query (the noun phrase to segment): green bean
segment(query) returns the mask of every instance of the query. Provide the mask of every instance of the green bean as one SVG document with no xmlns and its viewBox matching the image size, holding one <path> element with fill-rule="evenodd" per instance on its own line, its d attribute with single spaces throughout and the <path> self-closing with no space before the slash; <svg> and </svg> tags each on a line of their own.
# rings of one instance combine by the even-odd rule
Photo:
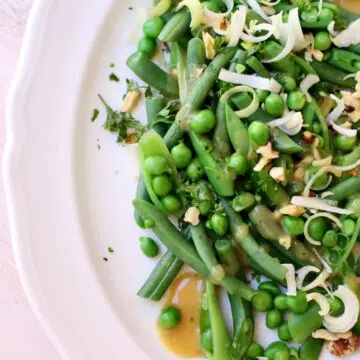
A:
<svg viewBox="0 0 360 360">
<path fill-rule="evenodd" d="M 272 129 L 271 133 L 273 138 L 273 142 L 274 148 L 282 153 L 287 154 L 302 153 L 305 149 L 297 143 L 290 137 L 280 129 L 276 127 Z"/>
<path fill-rule="evenodd" d="M 231 276 L 236 276 L 238 273 L 240 269 L 240 265 L 233 248 L 231 242 L 228 240 L 217 240 L 215 243 L 215 248 L 219 257 L 221 265 L 223 266 L 227 274 Z"/>
<path fill-rule="evenodd" d="M 250 56 L 245 62 L 245 64 L 251 68 L 255 73 L 262 77 L 268 78 L 270 77 L 269 73 L 265 67 L 261 62 L 261 61 L 256 58 L 255 56 Z"/>
<path fill-rule="evenodd" d="M 146 281 L 140 289 L 137 294 L 138 296 L 149 299 L 155 301 L 159 301 L 163 296 L 172 282 L 176 277 L 180 271 L 183 265 L 183 262 L 175 257 L 170 251 L 167 251 L 162 257 L 157 264 L 151 273 Z"/>
<path fill-rule="evenodd" d="M 226 119 L 225 104 L 219 101 L 217 105 L 216 114 L 217 121 L 215 127 L 213 135 L 213 139 L 212 141 L 213 145 L 214 155 L 218 160 L 228 158 L 231 154 L 231 146 L 226 124 Z"/>
<path fill-rule="evenodd" d="M 347 49 L 350 51 L 356 54 L 360 55 L 360 44 L 354 44 L 356 45 L 352 45 Z"/>
<path fill-rule="evenodd" d="M 292 262 L 298 266 L 313 265 L 319 268 L 323 268 L 319 260 L 312 251 L 308 248 L 300 241 L 296 239 L 292 239 L 290 248 L 286 249 L 279 241 L 286 234 L 278 223 L 277 223 L 273 214 L 268 208 L 262 205 L 258 205 L 249 213 L 249 217 L 252 222 L 261 236 L 272 243 L 283 255 L 292 260 Z"/>
<path fill-rule="evenodd" d="M 304 360 L 318 360 L 322 351 L 324 343 L 324 340 L 320 339 L 315 339 L 311 337 L 309 337 L 302 345 L 299 350 L 299 354 L 301 359 Z"/>
<path fill-rule="evenodd" d="M 197 155 L 201 163 L 210 182 L 214 189 L 219 195 L 224 196 L 232 196 L 234 193 L 234 181 L 231 174 L 228 170 L 223 168 L 220 164 L 214 157 L 207 149 L 204 142 L 206 138 L 191 131 L 189 133 L 192 144 Z"/>
<path fill-rule="evenodd" d="M 159 35 L 158 40 L 165 42 L 174 42 L 180 40 L 189 30 L 190 23 L 191 21 L 191 17 L 190 13 L 187 9 L 183 9 L 178 12 L 172 17 L 169 20 L 164 27 Z"/>
<path fill-rule="evenodd" d="M 323 115 L 321 110 L 315 99 L 312 99 L 311 103 L 314 108 L 315 112 L 316 115 L 320 123 L 322 131 L 322 136 L 324 140 L 324 152 L 327 154 L 331 153 L 333 149 L 332 138 L 324 115 Z"/>
<path fill-rule="evenodd" d="M 188 85 L 186 61 L 185 55 L 178 43 L 173 43 L 172 47 L 174 47 L 176 53 L 177 65 L 176 69 L 177 69 L 179 92 L 180 103 L 182 104 L 184 103 L 187 96 L 188 90 Z"/>
<path fill-rule="evenodd" d="M 311 336 L 313 332 L 321 327 L 323 322 L 323 316 L 319 315 L 320 307 L 316 304 L 312 304 L 306 312 L 302 314 L 297 314 L 293 313 L 289 316 L 288 321 L 289 329 L 292 337 L 294 341 L 298 343 L 302 343 Z"/>
<path fill-rule="evenodd" d="M 229 137 L 233 146 L 236 151 L 246 156 L 247 156 L 249 149 L 250 143 L 249 139 L 249 135 L 247 129 L 238 116 L 234 112 L 229 105 L 226 105 L 226 123 Z"/>
<path fill-rule="evenodd" d="M 336 158 L 336 164 L 342 166 L 346 166 L 351 165 L 355 163 L 360 159 L 360 146 L 356 146 L 353 150 L 353 151 L 349 153 Z"/>
<path fill-rule="evenodd" d="M 358 55 L 349 51 L 344 50 L 336 48 L 333 48 L 331 52 L 330 53 L 331 55 L 327 62 L 339 69 L 352 73 L 355 73 L 360 70 L 360 55 Z"/>
<path fill-rule="evenodd" d="M 301 21 L 301 27 L 304 29 L 317 29 L 315 30 L 323 29 L 327 29 L 327 28 L 332 20 L 333 19 L 325 19 L 323 20 L 319 19 L 318 21 L 312 22 Z"/>
<path fill-rule="evenodd" d="M 286 275 L 286 271 L 284 267 L 276 260 L 266 253 L 262 251 L 259 245 L 254 239 L 249 232 L 247 224 L 244 224 L 240 216 L 234 211 L 229 203 L 225 199 L 221 199 L 221 204 L 222 204 L 229 219 L 231 232 L 234 239 L 242 248 L 252 261 L 256 263 L 260 267 L 274 278 L 283 281 Z"/>
<path fill-rule="evenodd" d="M 177 98 L 179 95 L 179 90 L 177 80 L 163 70 L 158 66 L 151 61 L 149 57 L 145 54 L 140 52 L 136 52 L 127 59 L 127 64 L 130 69 L 141 79 L 149 85 L 153 87 L 159 91 L 164 95 L 171 98 Z"/>
<path fill-rule="evenodd" d="M 308 127 L 305 129 L 309 129 L 307 130 L 312 131 L 312 127 L 315 117 L 315 110 L 313 105 L 311 104 L 313 103 L 307 103 L 302 112 L 303 113 L 304 125 L 305 123 Z"/>
<path fill-rule="evenodd" d="M 312 74 L 317 75 L 316 71 L 314 69 L 307 61 L 302 58 L 298 56 L 294 55 L 293 57 L 295 62 L 304 73 L 308 74 Z"/>
<path fill-rule="evenodd" d="M 360 176 L 354 176 L 356 177 L 351 177 L 339 183 L 333 187 L 328 190 L 332 192 L 332 195 L 327 198 L 327 199 L 331 200 L 340 201 L 347 199 L 354 195 L 358 194 L 360 191 Z"/>
<path fill-rule="evenodd" d="M 136 195 L 135 198 L 140 200 L 151 201 L 150 197 L 147 190 L 143 177 L 141 176 L 138 183 L 136 191 Z M 135 221 L 140 228 L 145 228 L 144 220 L 142 218 L 137 212 L 135 209 L 134 213 L 134 217 Z"/>
<path fill-rule="evenodd" d="M 164 136 L 169 126 L 167 120 L 158 115 L 161 110 L 165 108 L 166 104 L 166 100 L 160 96 L 155 96 L 150 98 L 146 98 L 145 102 L 147 118 L 148 126 L 152 129 L 156 131 L 159 135 Z"/>
<path fill-rule="evenodd" d="M 322 62 L 313 61 L 311 64 L 314 69 L 320 78 L 321 80 L 333 83 L 341 87 L 346 88 L 352 89 L 355 87 L 356 83 L 355 79 L 351 78 L 344 79 L 348 74 L 348 73 L 338 69 L 332 65 Z"/>
<path fill-rule="evenodd" d="M 205 47 L 203 41 L 199 38 L 192 38 L 189 42 L 187 50 L 187 65 L 186 63 L 187 71 L 188 84 L 190 88 L 195 80 L 197 80 L 205 66 Z"/>
</svg>

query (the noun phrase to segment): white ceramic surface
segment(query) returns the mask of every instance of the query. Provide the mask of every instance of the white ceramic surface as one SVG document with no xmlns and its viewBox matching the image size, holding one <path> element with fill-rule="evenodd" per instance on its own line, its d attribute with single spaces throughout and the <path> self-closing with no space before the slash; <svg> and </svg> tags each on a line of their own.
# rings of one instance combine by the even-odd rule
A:
<svg viewBox="0 0 360 360">
<path fill-rule="evenodd" d="M 8 105 L 7 121 L 8 133 L 5 162 L 5 178 L 15 255 L 21 278 L 33 309 L 63 357 L 76 360 L 119 359 L 127 358 L 167 360 L 174 359 L 160 344 L 154 326 L 159 307 L 136 297 L 136 292 L 155 263 L 141 256 L 137 241 L 140 232 L 133 222 L 131 201 L 135 191 L 137 171 L 135 146 L 123 148 L 116 144 L 113 136 L 102 129 L 105 114 L 96 95 L 100 92 L 113 107 L 119 106 L 125 87 L 125 79 L 132 76 L 125 67 L 125 58 L 134 50 L 137 37 L 140 33 L 143 11 L 137 9 L 148 4 L 147 0 L 136 1 L 86 0 L 38 0 L 32 12 L 16 79 L 13 85 Z M 275 339 L 274 333 L 261 331 L 264 345 Z M 90 120 L 94 106 L 101 110 L 101 115 L 94 124 Z M 107 76 L 114 71 L 120 78 L 120 83 L 110 82 Z M 107 249 L 110 245 L 116 252 L 110 255 Z M 109 262 L 103 262 L 102 257 L 109 257 Z M 109 68 L 112 61 L 116 68 Z M 143 118 L 141 111 L 136 116 Z"/>
</svg>

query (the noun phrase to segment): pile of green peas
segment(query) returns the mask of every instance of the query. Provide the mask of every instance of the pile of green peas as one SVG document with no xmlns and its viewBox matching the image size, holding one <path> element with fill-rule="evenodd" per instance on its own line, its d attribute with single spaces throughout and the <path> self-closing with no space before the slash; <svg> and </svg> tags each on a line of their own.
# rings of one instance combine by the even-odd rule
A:
<svg viewBox="0 0 360 360">
<path fill-rule="evenodd" d="M 150 56 L 152 56 L 156 52 L 157 46 L 157 39 L 160 33 L 165 25 L 165 21 L 160 17 L 154 17 L 144 22 L 143 29 L 144 37 L 141 38 L 137 46 L 137 50 Z"/>
</svg>

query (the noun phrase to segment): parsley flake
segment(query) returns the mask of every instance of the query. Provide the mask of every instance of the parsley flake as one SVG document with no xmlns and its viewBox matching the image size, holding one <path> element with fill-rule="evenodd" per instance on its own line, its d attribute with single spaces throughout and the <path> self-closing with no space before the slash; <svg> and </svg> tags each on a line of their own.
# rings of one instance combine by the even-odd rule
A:
<svg viewBox="0 0 360 360">
<path fill-rule="evenodd" d="M 98 109 L 95 108 L 93 111 L 93 114 L 91 120 L 93 122 L 96 120 L 99 115 L 99 113 L 100 113 Z"/>
<path fill-rule="evenodd" d="M 109 80 L 112 81 L 119 82 L 120 80 L 116 74 L 115 73 L 111 73 L 109 76 Z"/>
</svg>

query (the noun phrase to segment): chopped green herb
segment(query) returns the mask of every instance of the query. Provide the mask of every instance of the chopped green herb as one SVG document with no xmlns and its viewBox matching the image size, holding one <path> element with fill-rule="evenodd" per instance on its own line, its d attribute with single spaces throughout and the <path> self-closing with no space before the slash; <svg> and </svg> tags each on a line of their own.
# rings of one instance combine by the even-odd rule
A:
<svg viewBox="0 0 360 360">
<path fill-rule="evenodd" d="M 103 261 L 108 262 L 108 258 L 107 257 L 103 257 Z"/>
<path fill-rule="evenodd" d="M 120 80 L 116 74 L 112 73 L 109 75 L 109 80 L 112 81 L 119 82 Z"/>
<path fill-rule="evenodd" d="M 96 120 L 99 115 L 99 113 L 100 113 L 98 109 L 95 108 L 93 111 L 93 114 L 91 120 L 93 122 Z"/>
<path fill-rule="evenodd" d="M 114 249 L 112 247 L 108 247 L 108 252 L 110 253 L 114 253 Z"/>
<path fill-rule="evenodd" d="M 97 145 L 98 150 L 102 149 L 101 148 L 100 144 L 97 144 Z"/>
<path fill-rule="evenodd" d="M 126 79 L 127 91 L 128 92 L 136 90 L 140 89 L 139 88 L 139 86 L 137 82 L 133 80 Z"/>
<path fill-rule="evenodd" d="M 128 10 L 133 10 L 134 9 L 131 5 L 130 7 L 129 5 Z"/>
<path fill-rule="evenodd" d="M 150 86 L 148 86 L 145 91 L 145 98 L 150 98 L 154 95 L 153 94 L 152 90 Z"/>
<path fill-rule="evenodd" d="M 115 66 L 115 64 L 114 63 L 110 63 L 110 68 L 114 68 Z"/>
</svg>

